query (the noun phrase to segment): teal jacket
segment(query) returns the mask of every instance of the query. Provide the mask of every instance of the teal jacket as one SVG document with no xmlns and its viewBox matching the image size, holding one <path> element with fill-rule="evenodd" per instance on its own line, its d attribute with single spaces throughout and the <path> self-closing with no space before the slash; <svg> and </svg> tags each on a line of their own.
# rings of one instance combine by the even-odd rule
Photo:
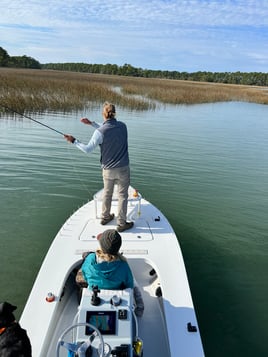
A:
<svg viewBox="0 0 268 357">
<path fill-rule="evenodd" d="M 97 263 L 95 253 L 90 253 L 86 258 L 84 262 L 81 267 L 84 278 L 88 284 L 88 288 L 90 289 L 94 286 L 98 286 L 99 289 L 103 289 L 116 290 L 128 288 L 133 288 L 134 285 L 132 272 L 127 262 L 122 260 L 118 260 L 111 262 L 105 262 Z"/>
</svg>

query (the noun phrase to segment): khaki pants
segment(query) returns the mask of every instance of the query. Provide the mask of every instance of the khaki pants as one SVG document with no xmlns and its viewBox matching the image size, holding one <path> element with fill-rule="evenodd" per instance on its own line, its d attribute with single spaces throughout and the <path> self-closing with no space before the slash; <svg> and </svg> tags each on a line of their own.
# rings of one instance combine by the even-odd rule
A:
<svg viewBox="0 0 268 357">
<path fill-rule="evenodd" d="M 104 188 L 102 206 L 102 218 L 104 219 L 108 218 L 110 214 L 112 197 L 115 183 L 118 185 L 118 208 L 117 225 L 124 225 L 126 222 L 127 209 L 128 201 L 128 190 L 130 183 L 130 169 L 128 165 L 124 167 L 108 169 L 103 169 L 102 173 L 103 175 Z"/>
</svg>

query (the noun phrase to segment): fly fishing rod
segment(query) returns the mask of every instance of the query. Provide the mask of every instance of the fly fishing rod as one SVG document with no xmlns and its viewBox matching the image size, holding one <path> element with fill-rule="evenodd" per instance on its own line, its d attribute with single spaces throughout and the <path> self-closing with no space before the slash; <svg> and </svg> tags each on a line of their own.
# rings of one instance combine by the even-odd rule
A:
<svg viewBox="0 0 268 357">
<path fill-rule="evenodd" d="M 65 136 L 65 134 L 60 131 L 49 126 L 37 120 L 32 118 L 29 116 L 19 112 L 13 109 L 8 107 L 8 106 L 1 104 L 0 104 L 2 107 L 14 113 L 26 118 L 39 124 L 55 132 L 56 132 L 61 135 Z"/>
</svg>

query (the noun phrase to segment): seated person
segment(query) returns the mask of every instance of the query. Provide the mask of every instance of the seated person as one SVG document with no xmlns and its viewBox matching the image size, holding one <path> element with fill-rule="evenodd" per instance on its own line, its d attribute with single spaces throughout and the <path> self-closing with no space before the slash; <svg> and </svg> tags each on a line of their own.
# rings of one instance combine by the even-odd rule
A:
<svg viewBox="0 0 268 357">
<path fill-rule="evenodd" d="M 97 236 L 100 245 L 100 249 L 97 249 L 96 252 L 90 252 L 83 256 L 84 260 L 80 272 L 78 270 L 77 283 L 79 279 L 79 284 L 83 286 L 83 279 L 85 280 L 90 290 L 94 286 L 98 286 L 99 289 L 118 290 L 129 288 L 134 289 L 134 297 L 136 304 L 135 312 L 137 316 L 142 316 L 144 308 L 143 300 L 139 289 L 137 285 L 134 286 L 134 279 L 131 270 L 125 257 L 119 252 L 122 242 L 120 234 L 115 229 L 108 229 Z"/>
<path fill-rule="evenodd" d="M 134 282 L 131 270 L 125 258 L 119 252 L 122 242 L 120 234 L 115 229 L 110 229 L 105 231 L 97 236 L 100 245 L 100 249 L 93 253 L 88 254 L 81 268 L 83 276 L 90 288 L 97 285 L 99 289 L 109 289 L 113 290 L 130 288 L 134 288 Z"/>
<path fill-rule="evenodd" d="M 26 331 L 20 325 L 16 320 L 13 311 L 17 309 L 17 307 L 7 302 L 2 302 L 4 303 L 0 303 L 0 357 L 32 357 L 31 344 L 29 338 Z"/>
</svg>

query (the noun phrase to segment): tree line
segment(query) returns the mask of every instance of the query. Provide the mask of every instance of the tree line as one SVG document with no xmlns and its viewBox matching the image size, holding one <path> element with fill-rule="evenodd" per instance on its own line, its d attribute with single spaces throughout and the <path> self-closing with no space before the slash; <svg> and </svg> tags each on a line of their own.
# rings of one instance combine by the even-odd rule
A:
<svg viewBox="0 0 268 357">
<path fill-rule="evenodd" d="M 129 64 L 124 64 L 122 67 L 115 64 L 104 64 L 70 63 L 48 63 L 42 65 L 42 68 L 66 71 L 73 71 L 91 73 L 118 75 L 151 78 L 197 81 L 220 83 L 249 85 L 264 86 L 268 86 L 268 73 L 256 72 L 215 72 L 201 71 L 190 73 L 186 72 L 170 71 L 154 70 L 138 68 L 134 67 Z"/>
<path fill-rule="evenodd" d="M 36 60 L 27 56 L 9 56 L 6 50 L 0 47 L 0 66 L 5 67 L 27 68 L 44 69 L 67 71 L 102 74 L 116 75 L 149 78 L 171 79 L 178 80 L 200 81 L 205 82 L 235 84 L 245 85 L 268 86 L 268 73 L 258 72 L 215 72 L 201 71 L 189 73 L 187 72 L 154 70 L 137 68 L 129 64 L 125 64 L 121 66 L 114 64 L 99 64 L 77 63 L 53 63 L 41 64 Z"/>
<path fill-rule="evenodd" d="M 41 69 L 42 67 L 41 65 L 38 61 L 31 57 L 25 55 L 21 56 L 9 56 L 8 52 L 0 46 L 0 67 L 20 68 L 24 68 Z"/>
</svg>

